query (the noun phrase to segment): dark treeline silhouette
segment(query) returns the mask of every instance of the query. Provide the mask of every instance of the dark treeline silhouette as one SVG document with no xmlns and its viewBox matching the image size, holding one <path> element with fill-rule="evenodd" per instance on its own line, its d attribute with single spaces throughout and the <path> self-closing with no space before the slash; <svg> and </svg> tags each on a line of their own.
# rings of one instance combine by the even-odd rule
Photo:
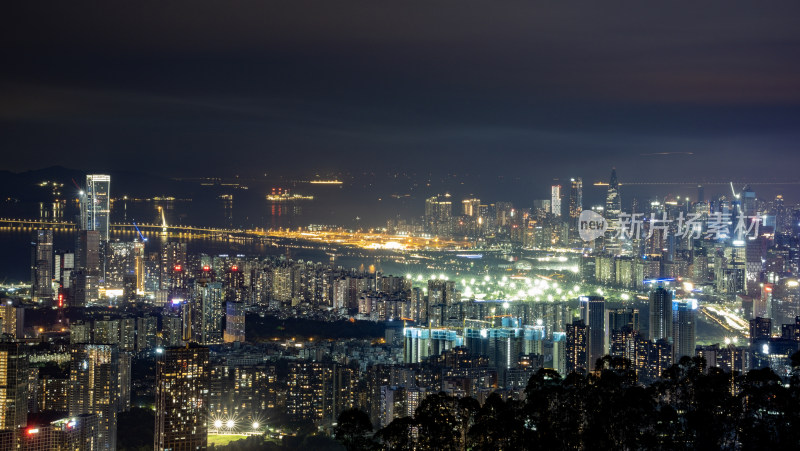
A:
<svg viewBox="0 0 800 451">
<path fill-rule="evenodd" d="M 685 357 L 667 370 L 657 382 L 647 386 L 640 385 L 628 360 L 607 356 L 597 361 L 596 372 L 588 376 L 572 373 L 563 378 L 554 370 L 542 369 L 532 376 L 525 390 L 525 400 L 504 399 L 495 392 L 481 406 L 474 398 L 458 398 L 442 393 L 429 395 L 420 403 L 413 417 L 397 418 L 381 430 L 374 431 L 366 413 L 356 410 L 342 412 L 333 436 L 349 450 L 483 450 L 558 449 L 670 450 L 677 449 L 766 449 L 779 446 L 783 449 L 796 449 L 800 444 L 800 352 L 792 356 L 793 372 L 788 384 L 769 369 L 754 369 L 744 375 L 732 375 L 717 368 L 705 368 L 705 359 Z"/>
</svg>

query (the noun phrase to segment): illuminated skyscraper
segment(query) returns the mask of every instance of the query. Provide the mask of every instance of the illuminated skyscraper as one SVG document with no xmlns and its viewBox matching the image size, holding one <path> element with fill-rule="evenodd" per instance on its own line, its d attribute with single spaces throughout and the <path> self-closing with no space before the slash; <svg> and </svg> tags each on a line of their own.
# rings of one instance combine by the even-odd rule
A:
<svg viewBox="0 0 800 451">
<path fill-rule="evenodd" d="M 11 430 L 15 433 L 27 424 L 28 406 L 28 358 L 23 344 L 3 338 L 0 342 L 0 430 Z"/>
<path fill-rule="evenodd" d="M 157 354 L 156 370 L 155 435 L 154 450 L 193 450 L 206 449 L 209 411 L 210 371 L 209 356 L 209 349 L 195 344 L 190 344 L 183 347 L 167 348 Z"/>
<path fill-rule="evenodd" d="M 467 216 L 474 217 L 478 217 L 479 215 L 480 199 L 472 198 L 470 199 L 464 199 L 462 202 L 462 209 L 463 207 L 462 213 Z"/>
<path fill-rule="evenodd" d="M 245 282 L 245 275 L 243 269 L 236 265 L 232 265 L 225 273 L 225 283 L 226 293 L 225 298 L 229 301 L 241 302 L 244 298 Z"/>
<path fill-rule="evenodd" d="M 578 178 L 572 178 L 571 181 L 569 212 L 570 217 L 577 221 L 583 208 L 582 201 L 582 180 L 579 176 Z"/>
<path fill-rule="evenodd" d="M 0 330 L 1 333 L 7 334 L 15 338 L 24 338 L 24 316 L 25 308 L 16 301 L 6 300 L 0 307 L 0 324 L 2 327 Z"/>
<path fill-rule="evenodd" d="M 123 288 L 125 277 L 130 276 L 134 277 L 136 281 L 136 291 L 142 292 L 144 275 L 143 258 L 144 244 L 138 241 L 132 241 L 130 242 L 114 242 L 109 244 L 107 249 L 106 282 L 106 288 Z"/>
<path fill-rule="evenodd" d="M 161 254 L 161 262 L 159 266 L 160 289 L 164 290 L 168 290 L 172 288 L 175 268 L 179 267 L 182 268 L 186 266 L 187 243 L 169 241 L 162 243 Z"/>
<path fill-rule="evenodd" d="M 177 346 L 181 346 L 183 343 L 183 329 L 181 316 L 173 314 L 167 315 L 166 314 L 162 316 L 162 329 L 161 333 L 164 346 L 172 347 Z"/>
<path fill-rule="evenodd" d="M 316 423 L 330 418 L 334 409 L 334 364 L 323 362 L 298 361 L 289 363 L 289 373 L 287 379 L 286 411 L 289 417 L 294 420 L 311 420 Z"/>
<path fill-rule="evenodd" d="M 615 168 L 613 168 L 608 186 L 604 216 L 608 223 L 606 233 L 604 239 L 604 247 L 608 252 L 617 253 L 620 248 L 619 242 L 615 235 L 616 235 L 618 227 L 619 216 L 621 212 L 621 202 L 619 192 L 619 185 Z"/>
<path fill-rule="evenodd" d="M 119 352 L 116 345 L 98 344 L 71 345 L 70 381 L 68 397 L 69 415 L 92 414 L 98 415 L 98 443 L 101 450 L 116 450 L 117 432 L 117 413 L 120 406 L 120 395 Z"/>
<path fill-rule="evenodd" d="M 500 201 L 495 203 L 495 212 L 496 226 L 500 228 L 506 229 L 510 226 L 512 221 L 514 208 L 512 203 L 507 201 Z"/>
<path fill-rule="evenodd" d="M 54 259 L 53 250 L 53 230 L 37 230 L 35 234 L 32 252 L 31 273 L 32 289 L 31 293 L 33 302 L 50 302 L 53 298 L 53 291 L 52 287 L 53 279 L 53 263 Z"/>
<path fill-rule="evenodd" d="M 588 328 L 582 320 L 574 320 L 573 323 L 566 326 L 566 341 L 565 372 L 568 374 L 572 372 L 576 372 L 580 374 L 587 374 L 588 357 L 587 353 L 588 345 Z"/>
<path fill-rule="evenodd" d="M 551 213 L 556 216 L 561 216 L 562 212 L 561 207 L 562 209 L 561 202 L 561 185 L 551 185 Z"/>
<path fill-rule="evenodd" d="M 569 235 L 571 241 L 580 241 L 580 238 L 578 234 L 578 220 L 582 210 L 583 210 L 582 197 L 582 179 L 578 177 L 571 179 L 571 183 L 569 199 Z"/>
<path fill-rule="evenodd" d="M 81 217 L 83 230 L 95 230 L 100 232 L 100 239 L 106 243 L 109 238 L 110 193 L 110 176 L 101 174 L 88 174 L 86 177 L 86 189 L 82 201 L 82 211 Z"/>
<path fill-rule="evenodd" d="M 640 327 L 639 314 L 639 310 L 634 308 L 620 308 L 618 309 L 612 309 L 607 311 L 606 327 L 607 333 L 606 341 L 608 348 L 607 353 L 613 356 L 619 356 L 629 358 L 629 348 L 632 343 L 632 341 L 639 332 Z"/>
<path fill-rule="evenodd" d="M 429 306 L 441 304 L 447 305 L 451 305 L 460 301 L 455 285 L 455 281 L 438 279 L 432 279 L 428 281 L 428 302 Z"/>
<path fill-rule="evenodd" d="M 20 435 L 18 444 L 13 449 L 22 449 L 28 451 L 77 450 L 95 450 L 102 449 L 98 441 L 98 416 L 91 414 L 87 414 L 63 418 L 46 424 L 31 424 L 25 429 L 25 433 Z M 0 443 L 1 449 L 12 449 L 4 443 Z"/>
<path fill-rule="evenodd" d="M 210 344 L 218 344 L 223 342 L 223 317 L 225 312 L 223 308 L 224 294 L 221 282 L 210 282 L 208 283 L 197 283 L 194 287 L 191 301 L 185 307 L 191 308 L 191 340 L 205 345 Z"/>
<path fill-rule="evenodd" d="M 137 331 L 136 342 L 136 349 L 139 351 L 144 351 L 154 348 L 157 344 L 157 335 L 158 318 L 154 316 L 146 316 L 136 319 L 136 327 Z M 167 323 L 174 318 L 164 315 L 164 324 L 166 329 L 168 329 Z M 166 346 L 177 346 L 179 343 L 174 344 L 167 342 Z M 166 336 L 161 338 L 166 341 Z M 177 330 L 181 330 L 179 326 Z"/>
<path fill-rule="evenodd" d="M 587 353 L 588 370 L 593 371 L 596 361 L 603 357 L 605 353 L 605 299 L 601 296 L 580 296 L 580 310 L 581 318 L 588 328 Z"/>
<path fill-rule="evenodd" d="M 228 301 L 226 304 L 226 326 L 224 334 L 224 340 L 226 343 L 235 342 L 245 342 L 245 307 L 244 303 Z"/>
<path fill-rule="evenodd" d="M 654 341 L 661 339 L 669 339 L 672 335 L 672 294 L 661 286 L 650 293 L 649 314 L 649 340 Z"/>
<path fill-rule="evenodd" d="M 677 362 L 681 357 L 686 356 L 692 357 L 695 355 L 697 318 L 697 300 L 693 299 L 687 299 L 680 301 L 673 301 L 673 361 Z"/>
<path fill-rule="evenodd" d="M 425 214 L 426 225 L 429 233 L 440 236 L 449 237 L 452 232 L 452 204 L 450 194 L 445 194 L 426 199 Z"/>
<path fill-rule="evenodd" d="M 430 329 L 408 327 L 403 329 L 404 339 L 404 363 L 408 364 L 419 363 L 430 357 Z"/>
</svg>

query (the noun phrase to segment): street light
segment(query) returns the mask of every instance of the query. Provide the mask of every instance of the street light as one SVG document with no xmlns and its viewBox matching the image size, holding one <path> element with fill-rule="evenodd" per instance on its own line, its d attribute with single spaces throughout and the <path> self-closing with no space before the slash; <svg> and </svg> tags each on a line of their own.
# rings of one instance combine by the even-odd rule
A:
<svg viewBox="0 0 800 451">
<path fill-rule="evenodd" d="M 260 424 L 257 422 L 253 422 L 252 427 L 255 430 L 259 429 Z"/>
</svg>

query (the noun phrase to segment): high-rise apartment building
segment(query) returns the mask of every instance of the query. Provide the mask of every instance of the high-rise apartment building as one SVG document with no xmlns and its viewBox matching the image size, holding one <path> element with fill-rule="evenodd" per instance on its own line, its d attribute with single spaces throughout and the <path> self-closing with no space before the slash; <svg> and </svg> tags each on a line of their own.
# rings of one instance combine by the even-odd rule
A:
<svg viewBox="0 0 800 451">
<path fill-rule="evenodd" d="M 71 416 L 83 414 L 95 414 L 98 418 L 98 445 L 101 450 L 116 450 L 117 432 L 117 413 L 120 407 L 120 397 L 119 352 L 116 345 L 100 344 L 71 345 L 70 381 L 68 398 L 69 412 Z"/>
<path fill-rule="evenodd" d="M 639 333 L 640 327 L 639 310 L 635 308 L 620 308 L 618 309 L 612 309 L 607 311 L 606 326 L 606 333 L 607 353 L 613 356 L 619 356 L 629 358 L 629 349 L 635 336 Z"/>
<path fill-rule="evenodd" d="M 466 216 L 474 217 L 478 217 L 480 212 L 479 210 L 480 204 L 480 199 L 474 198 L 464 199 L 462 202 L 462 214 Z"/>
<path fill-rule="evenodd" d="M 425 210 L 425 219 L 428 232 L 434 235 L 448 237 L 452 235 L 453 218 L 452 217 L 452 203 L 450 194 L 434 196 L 426 199 Z"/>
<path fill-rule="evenodd" d="M 186 267 L 187 243 L 169 241 L 162 243 L 161 254 L 161 261 L 159 267 L 159 280 L 160 289 L 165 290 L 171 289 L 174 284 L 173 279 L 175 276 L 175 269 L 178 268 L 182 269 Z"/>
<path fill-rule="evenodd" d="M 183 343 L 183 329 L 181 316 L 172 314 L 174 315 L 162 315 L 162 322 L 161 339 L 164 346 L 169 347 L 181 346 Z"/>
<path fill-rule="evenodd" d="M 319 362 L 298 361 L 289 364 L 289 372 L 287 380 L 288 389 L 286 398 L 287 414 L 294 420 L 307 419 L 317 422 L 330 418 L 333 410 L 334 399 L 333 384 L 334 364 Z"/>
<path fill-rule="evenodd" d="M 223 320 L 225 311 L 223 307 L 224 295 L 222 284 L 219 282 L 210 282 L 208 283 L 197 283 L 194 287 L 190 303 L 185 305 L 191 309 L 191 340 L 205 345 L 210 344 L 218 344 L 223 342 L 223 330 L 224 324 Z"/>
<path fill-rule="evenodd" d="M 15 338 L 22 338 L 26 335 L 24 334 L 25 316 L 25 307 L 21 305 L 16 301 L 7 300 L 0 305 L 0 325 L 2 325 L 0 332 L 7 334 Z"/>
<path fill-rule="evenodd" d="M 245 307 L 244 303 L 228 301 L 226 304 L 226 325 L 224 335 L 224 340 L 226 343 L 233 342 L 245 342 Z"/>
<path fill-rule="evenodd" d="M 566 326 L 565 359 L 565 373 L 576 372 L 580 374 L 587 374 L 588 365 L 588 328 L 582 320 L 574 320 L 573 323 Z"/>
<path fill-rule="evenodd" d="M 209 411 L 210 370 L 209 349 L 195 344 L 189 344 L 183 347 L 167 348 L 157 354 L 156 371 L 156 414 L 154 450 L 193 450 L 206 449 Z"/>
<path fill-rule="evenodd" d="M 551 185 L 551 213 L 556 216 L 561 216 L 562 212 L 561 197 L 561 185 Z"/>
<path fill-rule="evenodd" d="M 155 348 L 157 344 L 157 340 L 158 318 L 154 316 L 145 316 L 136 319 L 136 349 L 139 351 L 143 351 Z M 174 317 L 167 317 L 165 314 L 164 321 L 165 329 L 168 329 L 168 324 Z M 180 343 L 167 343 L 166 346 L 176 346 Z M 169 334 L 162 334 L 162 339 L 166 340 L 165 335 Z M 178 326 L 178 330 L 180 330 L 180 326 Z"/>
<path fill-rule="evenodd" d="M 106 267 L 106 288 L 113 288 L 117 289 L 124 288 L 124 284 L 127 277 L 132 277 L 135 282 L 135 292 L 140 293 L 144 290 L 144 243 L 137 241 L 129 242 L 112 242 L 107 246 Z"/>
<path fill-rule="evenodd" d="M 14 431 L 11 435 L 16 435 L 17 431 L 27 424 L 28 406 L 28 356 L 24 349 L 25 345 L 21 343 L 3 338 L 0 342 L 0 430 L 9 430 Z"/>
</svg>

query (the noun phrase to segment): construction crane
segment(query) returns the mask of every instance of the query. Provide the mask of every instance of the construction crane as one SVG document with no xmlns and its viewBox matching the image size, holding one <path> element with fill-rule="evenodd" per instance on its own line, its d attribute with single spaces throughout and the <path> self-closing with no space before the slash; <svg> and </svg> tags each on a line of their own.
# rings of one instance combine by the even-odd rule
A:
<svg viewBox="0 0 800 451">
<path fill-rule="evenodd" d="M 467 321 L 483 323 L 494 325 L 493 321 L 480 320 L 476 319 L 466 318 L 463 320 L 462 329 L 466 329 L 466 323 Z"/>
</svg>

